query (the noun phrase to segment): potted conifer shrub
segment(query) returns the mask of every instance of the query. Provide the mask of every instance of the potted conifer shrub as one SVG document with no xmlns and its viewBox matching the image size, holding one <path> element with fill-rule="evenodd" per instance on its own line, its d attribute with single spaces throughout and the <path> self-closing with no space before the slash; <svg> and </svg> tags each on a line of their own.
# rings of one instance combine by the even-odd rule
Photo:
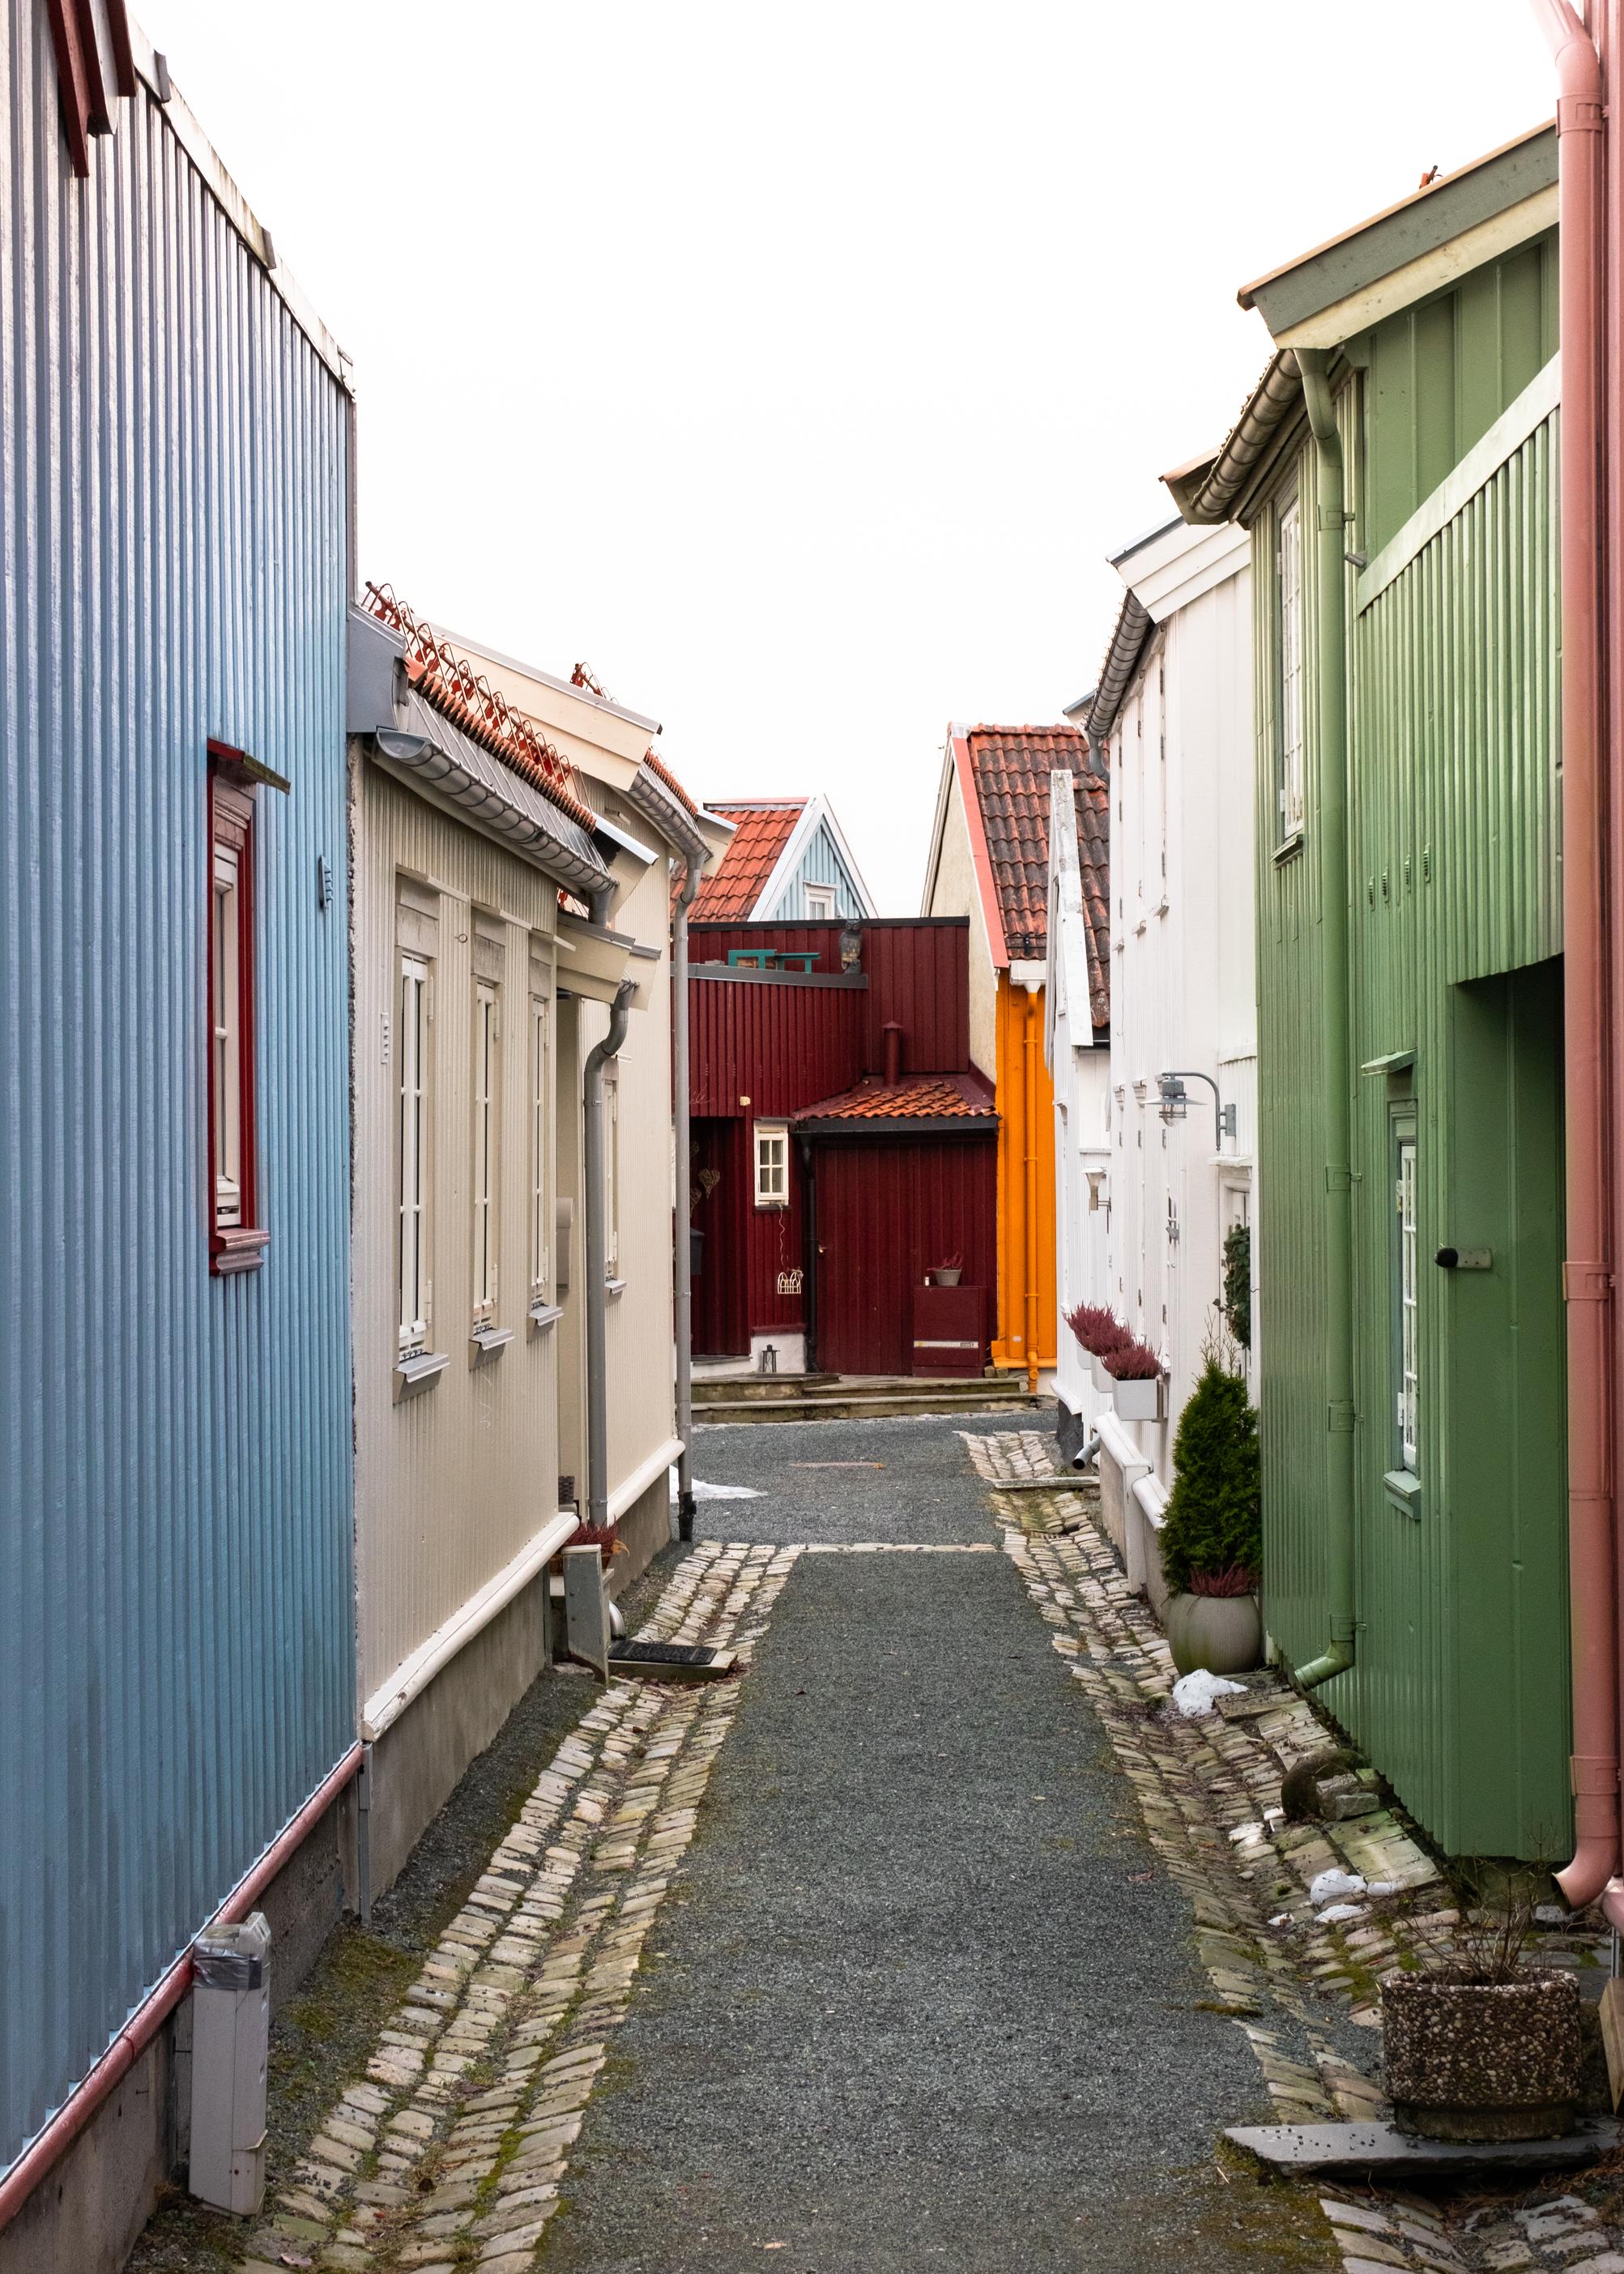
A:
<svg viewBox="0 0 1624 2274">
<path fill-rule="evenodd" d="M 1180 1418 L 1174 1447 L 1175 1480 L 1162 1531 L 1161 1555 L 1169 1595 L 1165 1628 L 1175 1663 L 1182 1675 L 1202 1668 L 1224 1675 L 1249 1670 L 1261 1661 L 1262 1628 L 1257 1595 L 1261 1563 L 1260 1480 L 1258 1418 L 1241 1378 L 1224 1363 L 1222 1352 L 1209 1345 L 1200 1376 Z"/>
<path fill-rule="evenodd" d="M 1105 1353 L 1101 1363 L 1109 1380 L 1110 1392 L 1118 1419 L 1133 1421 L 1162 1419 L 1164 1372 L 1158 1354 L 1143 1342 L 1130 1335 L 1120 1346 Z"/>
</svg>

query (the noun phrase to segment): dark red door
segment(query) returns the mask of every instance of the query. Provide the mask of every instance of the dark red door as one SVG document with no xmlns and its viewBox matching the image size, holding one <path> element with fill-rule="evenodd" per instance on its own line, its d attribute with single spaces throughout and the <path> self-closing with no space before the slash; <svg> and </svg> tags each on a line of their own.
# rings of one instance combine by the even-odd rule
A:
<svg viewBox="0 0 1624 2274">
<path fill-rule="evenodd" d="M 927 1270 L 959 1255 L 964 1286 L 996 1285 L 996 1140 L 894 1136 L 868 1140 L 824 1139 L 816 1144 L 817 1268 L 817 1362 L 821 1368 L 839 1373 L 902 1375 L 912 1372 L 913 1294 Z"/>
<path fill-rule="evenodd" d="M 691 1185 L 694 1229 L 703 1236 L 696 1244 L 693 1283 L 693 1346 L 696 1357 L 736 1357 L 748 1355 L 750 1345 L 748 1317 L 744 1130 L 741 1120 L 696 1117 L 691 1123 Z"/>
</svg>

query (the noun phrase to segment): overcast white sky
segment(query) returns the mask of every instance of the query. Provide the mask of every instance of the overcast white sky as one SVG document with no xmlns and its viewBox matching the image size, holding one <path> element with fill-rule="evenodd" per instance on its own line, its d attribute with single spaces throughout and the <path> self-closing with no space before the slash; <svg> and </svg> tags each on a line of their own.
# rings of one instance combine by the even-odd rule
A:
<svg viewBox="0 0 1624 2274">
<path fill-rule="evenodd" d="M 431 617 L 560 673 L 584 658 L 614 696 L 664 721 L 663 754 L 700 795 L 827 791 L 884 914 L 915 910 L 946 720 L 1050 720 L 1092 681 L 1121 592 L 1105 556 L 1168 515 L 1157 475 L 1221 438 L 1268 352 L 1261 320 L 1236 308 L 1237 286 L 1553 111 L 1553 75 L 1526 0 L 1363 0 L 1355 18 L 1324 0 L 1067 0 L 1067 4 L 721 4 L 721 0 L 280 1 L 275 9 L 222 9 L 218 0 L 136 0 L 137 12 L 294 273 L 357 365 L 363 567 Z"/>
</svg>

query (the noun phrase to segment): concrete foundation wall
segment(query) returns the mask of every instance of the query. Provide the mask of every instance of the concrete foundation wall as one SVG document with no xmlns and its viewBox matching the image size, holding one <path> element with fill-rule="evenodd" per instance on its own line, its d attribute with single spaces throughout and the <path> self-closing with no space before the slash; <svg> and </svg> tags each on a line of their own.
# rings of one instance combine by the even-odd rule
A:
<svg viewBox="0 0 1624 2274">
<path fill-rule="evenodd" d="M 548 1661 L 547 1578 L 545 1570 L 453 1659 L 372 1747 L 370 1824 L 370 1888 L 374 1898 L 394 1883 L 422 1834 L 455 1788 L 470 1763 L 493 1741 L 509 1714 Z"/>
<path fill-rule="evenodd" d="M 191 2012 L 189 1998 L 182 2003 L 12 2221 L 0 2231 L 0 2274 L 118 2274 L 154 2206 L 159 2187 L 183 2172 L 189 2132 Z M 340 1846 L 342 1800 L 329 1809 L 259 1901 L 273 1930 L 272 2008 L 277 2011 L 304 1981 L 343 1903 Z"/>
<path fill-rule="evenodd" d="M 619 1518 L 617 1530 L 627 1553 L 613 1557 L 607 1584 L 611 1599 L 618 1599 L 634 1584 L 673 1537 L 672 1500 L 668 1472 L 663 1470 L 656 1480 Z"/>
</svg>

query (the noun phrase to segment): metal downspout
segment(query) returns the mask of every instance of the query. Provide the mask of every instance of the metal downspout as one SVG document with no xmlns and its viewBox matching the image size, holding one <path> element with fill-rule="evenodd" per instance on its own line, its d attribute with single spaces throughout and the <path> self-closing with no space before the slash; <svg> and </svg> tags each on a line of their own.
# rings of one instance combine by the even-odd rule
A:
<svg viewBox="0 0 1624 2274">
<path fill-rule="evenodd" d="M 1319 764 L 1315 820 L 1320 901 L 1322 1031 L 1322 1101 L 1325 1121 L 1325 1220 L 1327 1269 L 1325 1344 L 1327 1581 L 1330 1631 L 1327 1650 L 1294 1673 L 1297 1684 L 1311 1689 L 1350 1669 L 1355 1661 L 1354 1406 L 1352 1297 L 1352 1216 L 1345 576 L 1345 482 L 1342 443 L 1327 375 L 1327 351 L 1300 349 L 1296 354 L 1315 449 Z"/>
<path fill-rule="evenodd" d="M 583 1079 L 588 1439 L 588 1523 L 594 1527 L 608 1526 L 606 1334 L 607 1222 L 605 1208 L 603 1067 L 618 1052 L 626 1038 L 635 983 L 623 979 L 617 989 L 605 1035 L 587 1053 Z"/>
<path fill-rule="evenodd" d="M 682 1447 L 678 1457 L 678 1530 L 681 1541 L 693 1539 L 695 1506 L 692 1479 L 692 1323 L 689 983 L 688 975 L 688 915 L 701 882 L 696 864 L 689 856 L 673 917 L 673 1028 L 675 1127 L 674 1201 L 675 1226 L 674 1292 L 676 1359 L 675 1433 Z"/>
<path fill-rule="evenodd" d="M 1568 0 L 1533 0 L 1556 64 L 1560 207 L 1561 717 L 1567 1216 L 1564 1287 L 1567 1321 L 1570 1570 L 1575 1854 L 1558 1882 L 1575 1909 L 1604 1894 L 1610 1920 L 1624 1920 L 1624 1889 L 1620 1884 L 1618 1602 L 1613 1447 L 1619 1404 L 1612 1373 L 1615 1337 L 1612 1264 L 1617 1186 L 1613 1111 L 1607 904 L 1618 880 L 1619 847 L 1608 844 L 1621 818 L 1608 791 L 1609 690 L 1605 662 L 1611 537 L 1606 516 L 1610 433 L 1621 373 L 1609 365 L 1610 320 L 1607 287 L 1605 87 L 1595 46 Z"/>
<path fill-rule="evenodd" d="M 1036 1025 L 1036 990 L 1026 990 L 1024 1035 L 1024 1175 L 1026 1199 L 1025 1250 L 1025 1317 L 1026 1337 L 1026 1379 L 1029 1392 L 1037 1389 L 1039 1371 L 1039 1265 L 1037 1097 L 1036 1056 L 1041 1045 Z"/>
</svg>

